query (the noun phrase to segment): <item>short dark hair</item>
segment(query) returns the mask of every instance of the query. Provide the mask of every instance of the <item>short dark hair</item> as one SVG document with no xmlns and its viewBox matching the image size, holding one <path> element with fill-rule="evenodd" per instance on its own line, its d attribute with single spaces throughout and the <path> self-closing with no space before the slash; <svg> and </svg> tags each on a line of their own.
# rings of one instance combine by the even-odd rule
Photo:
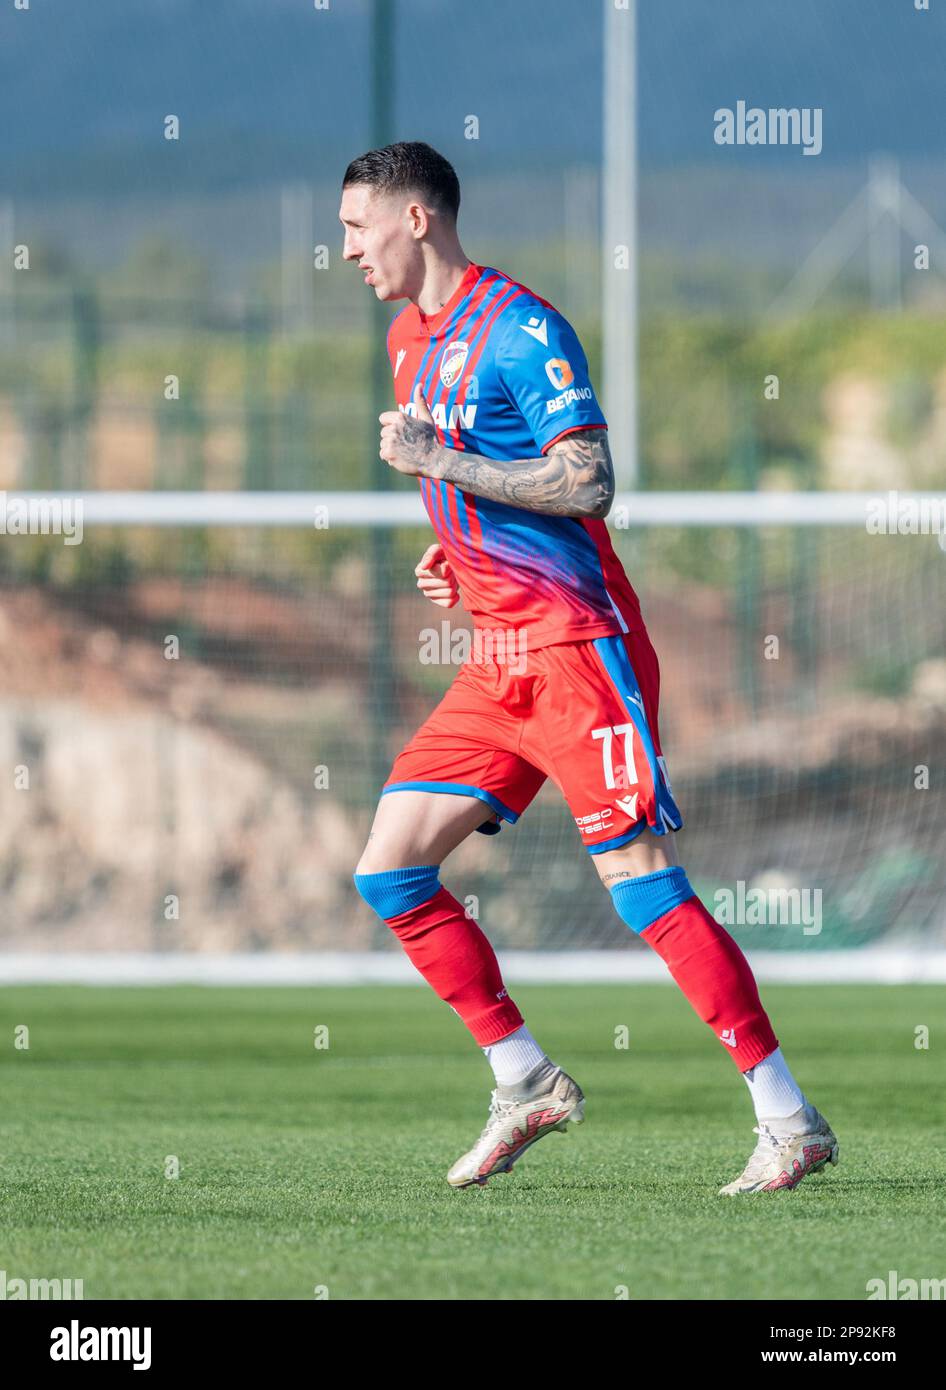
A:
<svg viewBox="0 0 946 1390">
<path fill-rule="evenodd" d="M 460 203 L 460 187 L 456 173 L 449 161 L 425 142 L 397 142 L 368 152 L 352 160 L 345 171 L 342 187 L 363 183 L 383 194 L 417 192 L 439 212 L 448 215 L 456 222 Z"/>
</svg>

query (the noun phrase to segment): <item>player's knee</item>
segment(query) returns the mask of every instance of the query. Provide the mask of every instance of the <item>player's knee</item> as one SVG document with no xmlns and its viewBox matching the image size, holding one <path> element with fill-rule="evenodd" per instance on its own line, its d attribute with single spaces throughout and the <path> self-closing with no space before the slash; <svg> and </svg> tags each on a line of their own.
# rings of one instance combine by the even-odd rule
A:
<svg viewBox="0 0 946 1390">
<path fill-rule="evenodd" d="M 440 890 L 439 875 L 439 864 L 398 868 L 366 873 L 356 871 L 353 875 L 355 886 L 361 897 L 382 919 L 387 920 L 421 905 L 433 897 Z"/>
<path fill-rule="evenodd" d="M 692 898 L 694 892 L 682 867 L 675 865 L 649 874 L 620 880 L 610 886 L 613 903 L 618 914 L 631 930 L 639 935 L 671 910 Z"/>
<path fill-rule="evenodd" d="M 362 853 L 355 870 L 356 875 L 369 875 L 402 867 L 403 861 L 399 844 L 388 834 L 381 832 L 371 836 Z"/>
</svg>

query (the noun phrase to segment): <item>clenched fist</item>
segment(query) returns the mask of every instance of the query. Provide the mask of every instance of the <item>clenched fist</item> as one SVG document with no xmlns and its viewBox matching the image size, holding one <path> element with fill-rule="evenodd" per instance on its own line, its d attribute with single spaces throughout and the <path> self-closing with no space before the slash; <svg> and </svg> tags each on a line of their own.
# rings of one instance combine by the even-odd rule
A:
<svg viewBox="0 0 946 1390">
<path fill-rule="evenodd" d="M 413 399 L 416 415 L 412 417 L 401 411 L 385 411 L 378 417 L 381 424 L 380 445 L 380 458 L 401 473 L 414 476 L 433 476 L 431 469 L 435 456 L 441 451 L 432 417 L 419 384 L 415 388 Z"/>
<path fill-rule="evenodd" d="M 415 573 L 418 577 L 417 586 L 429 600 L 438 605 L 447 608 L 453 607 L 459 601 L 459 591 L 456 579 L 442 546 L 437 542 L 428 547 L 415 569 Z"/>
</svg>

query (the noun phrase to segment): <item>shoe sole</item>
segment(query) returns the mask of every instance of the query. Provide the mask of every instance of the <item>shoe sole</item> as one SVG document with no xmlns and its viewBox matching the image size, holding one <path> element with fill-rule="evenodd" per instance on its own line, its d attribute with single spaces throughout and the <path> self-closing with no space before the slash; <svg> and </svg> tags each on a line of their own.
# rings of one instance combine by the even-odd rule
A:
<svg viewBox="0 0 946 1390">
<path fill-rule="evenodd" d="M 578 1124 L 583 1123 L 585 1100 L 582 1096 L 568 1116 L 554 1124 L 543 1128 L 534 1136 L 523 1144 L 512 1154 L 505 1157 L 490 1173 L 472 1178 L 459 1183 L 449 1184 L 457 1191 L 473 1186 L 484 1186 L 492 1177 L 510 1172 L 513 1166 L 531 1146 L 554 1131 L 566 1133 L 569 1123 Z"/>
</svg>

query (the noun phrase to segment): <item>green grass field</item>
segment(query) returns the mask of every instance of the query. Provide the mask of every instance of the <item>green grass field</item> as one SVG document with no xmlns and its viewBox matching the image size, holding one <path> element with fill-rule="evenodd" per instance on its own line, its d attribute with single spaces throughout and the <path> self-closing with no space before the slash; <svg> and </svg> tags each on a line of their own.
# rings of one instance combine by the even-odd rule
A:
<svg viewBox="0 0 946 1390">
<path fill-rule="evenodd" d="M 756 1139 L 747 1089 L 724 1051 L 672 987 L 519 987 L 512 991 L 536 1036 L 585 1089 L 586 1123 L 535 1144 L 510 1174 L 457 1193 L 445 1183 L 446 1168 L 479 1135 L 493 1082 L 487 1064 L 454 1014 L 424 988 L 295 989 L 22 987 L 0 990 L 0 1266 L 9 1277 L 83 1278 L 85 1298 L 309 1299 L 323 1286 L 331 1299 L 615 1299 L 623 1285 L 630 1299 L 865 1299 L 868 1278 L 946 1276 L 946 1219 L 943 1200 L 946 1061 L 942 990 L 932 987 L 768 987 L 762 993 L 791 1066 L 839 1135 L 841 1163 L 790 1193 L 726 1200 L 716 1190 L 739 1172 Z M 931 1028 L 929 1051 L 913 1046 L 916 1026 Z M 29 1050 L 13 1046 L 17 1026 L 29 1027 Z M 314 1047 L 316 1025 L 329 1028 L 329 1048 Z M 165 1177 L 166 1157 L 179 1159 L 180 1177 Z M 621 1024 L 629 1030 L 627 1050 L 613 1045 Z"/>
</svg>

